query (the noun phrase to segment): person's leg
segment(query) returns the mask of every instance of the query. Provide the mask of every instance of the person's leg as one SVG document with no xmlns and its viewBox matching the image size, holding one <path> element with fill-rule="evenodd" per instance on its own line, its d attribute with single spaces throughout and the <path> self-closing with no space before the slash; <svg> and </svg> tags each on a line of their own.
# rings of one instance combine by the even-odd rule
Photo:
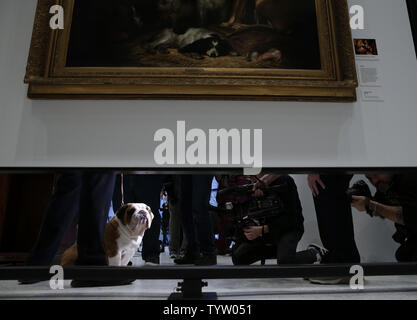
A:
<svg viewBox="0 0 417 320">
<path fill-rule="evenodd" d="M 115 181 L 115 186 L 113 194 L 112 199 L 113 210 L 115 213 L 120 209 L 122 200 L 121 187 L 121 175 L 117 173 Z"/>
<path fill-rule="evenodd" d="M 240 244 L 237 248 L 233 248 L 232 253 L 232 261 L 234 265 L 249 265 L 254 263 L 263 259 L 269 259 L 275 257 L 276 251 L 276 246 L 267 246 L 260 241 L 252 241 L 250 242 L 244 242 Z"/>
<path fill-rule="evenodd" d="M 299 242 L 302 236 L 302 233 L 298 231 L 294 231 L 292 232 L 288 232 L 281 236 L 277 244 L 277 260 L 278 264 L 312 264 L 317 261 L 317 257 L 314 251 L 310 249 L 298 252 L 296 251 Z"/>
<path fill-rule="evenodd" d="M 159 239 L 161 227 L 161 216 L 159 212 L 160 204 L 160 194 L 162 187 L 163 179 L 163 175 L 129 175 L 127 182 L 128 187 L 132 195 L 129 199 L 129 202 L 144 203 L 150 207 L 154 215 L 154 217 L 150 229 L 146 230 L 142 242 L 142 259 L 146 262 L 157 264 L 159 264 L 160 246 L 160 241 Z"/>
<path fill-rule="evenodd" d="M 180 175 L 179 192 L 179 203 L 181 214 L 181 220 L 184 234 L 187 241 L 187 248 L 184 256 L 173 261 L 178 264 L 189 264 L 210 265 L 217 264 L 216 260 L 214 238 L 212 227 L 211 219 L 208 212 L 208 204 L 210 197 L 211 185 L 212 177 L 205 175 Z M 200 257 L 201 252 L 204 254 Z"/>
<path fill-rule="evenodd" d="M 182 228 L 183 227 L 180 227 L 180 231 L 182 236 L 181 239 L 180 254 L 183 253 L 185 253 L 187 249 L 187 242 L 188 244 L 186 236 Z"/>
<path fill-rule="evenodd" d="M 197 234 L 197 238 L 202 255 L 211 255 L 215 254 L 215 240 L 213 232 L 212 221 L 208 210 L 211 190 L 211 186 L 213 177 L 209 175 L 193 175 L 192 180 L 192 210 Z"/>
<path fill-rule="evenodd" d="M 317 220 L 321 239 L 324 246 L 330 252 L 325 256 L 324 263 L 360 263 L 360 256 L 354 238 L 354 231 L 351 207 L 346 192 L 350 181 L 353 175 L 321 175 L 321 178 L 326 187 L 324 190 L 321 186 L 318 186 L 320 192 L 318 196 L 314 198 Z"/>
<path fill-rule="evenodd" d="M 81 174 L 63 174 L 58 180 L 55 189 L 55 191 L 50 200 L 44 218 L 40 233 L 34 247 L 29 254 L 26 261 L 26 265 L 50 265 L 69 227 L 73 222 L 79 211 L 79 204 L 82 185 Z"/>
<path fill-rule="evenodd" d="M 178 255 L 180 252 L 182 232 L 181 223 L 181 214 L 179 204 L 179 192 L 178 194 L 179 179 L 177 175 L 171 177 L 171 179 L 173 186 L 168 194 L 168 201 L 170 213 L 169 230 L 170 240 L 169 247 L 170 253 L 174 256 Z"/>
<path fill-rule="evenodd" d="M 162 246 L 160 249 L 160 250 L 164 250 L 164 247 L 169 245 L 169 238 L 168 240 L 169 229 L 170 213 L 168 207 L 167 209 L 166 205 L 162 211 L 161 222 L 161 227 L 163 238 L 162 242 Z"/>
<path fill-rule="evenodd" d="M 187 239 L 186 255 L 193 256 L 195 257 L 199 255 L 200 251 L 199 245 L 196 238 L 196 233 L 194 224 L 193 211 L 193 202 L 192 198 L 193 196 L 193 192 L 192 175 L 183 175 L 179 177 L 179 184 L 178 188 L 179 194 L 179 200 L 178 204 L 180 209 L 181 217 L 181 224 L 185 235 Z"/>
<path fill-rule="evenodd" d="M 414 242 L 412 242 L 411 251 L 411 262 L 417 262 L 417 242 L 412 241 Z"/>
<path fill-rule="evenodd" d="M 170 254 L 179 254 L 181 245 L 181 231 L 182 233 L 181 224 L 181 218 L 178 203 L 169 197 L 169 208 L 170 212 L 169 231 L 170 239 L 169 246 Z"/>
<path fill-rule="evenodd" d="M 395 255 L 398 262 L 411 262 L 411 253 L 412 253 L 409 246 L 405 243 L 404 243 L 397 249 Z"/>
<path fill-rule="evenodd" d="M 277 243 L 277 264 L 296 264 L 296 251 L 298 243 L 301 237 L 300 237 L 299 233 L 295 232 L 288 232 L 280 237 Z"/>
<path fill-rule="evenodd" d="M 115 179 L 115 174 L 111 173 L 95 174 L 97 173 L 85 173 L 82 178 L 83 184 L 81 193 L 80 210 L 78 233 L 78 258 L 76 262 L 77 265 L 107 265 L 103 244 L 106 222 L 112 197 L 114 191 Z"/>
<path fill-rule="evenodd" d="M 104 236 L 107 218 L 114 190 L 115 182 L 115 174 L 111 173 L 93 174 L 95 173 L 85 173 L 82 178 L 83 184 L 81 193 L 79 222 L 78 239 L 78 258 L 75 265 L 107 265 L 107 261 L 104 249 Z M 113 286 L 128 285 L 135 280 L 95 279 L 91 280 L 79 279 L 73 279 L 70 286 L 76 288 L 82 287 Z"/>
<path fill-rule="evenodd" d="M 230 240 L 226 238 L 226 234 L 227 230 L 229 227 L 229 220 L 227 216 L 223 215 L 219 215 L 218 219 L 219 223 L 219 237 L 217 242 L 217 246 L 218 254 L 219 254 L 223 255 L 228 253 L 229 251 L 230 246 L 231 242 Z"/>
<path fill-rule="evenodd" d="M 412 238 L 409 239 L 403 243 L 401 245 L 396 251 L 395 255 L 398 262 L 412 262 L 417 261 L 417 242 Z"/>
</svg>

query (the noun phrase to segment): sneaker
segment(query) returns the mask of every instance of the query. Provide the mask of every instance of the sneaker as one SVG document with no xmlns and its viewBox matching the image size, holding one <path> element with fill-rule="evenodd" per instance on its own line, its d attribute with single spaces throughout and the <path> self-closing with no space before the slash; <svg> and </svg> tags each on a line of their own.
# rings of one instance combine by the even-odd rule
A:
<svg viewBox="0 0 417 320">
<path fill-rule="evenodd" d="M 170 250 L 169 257 L 170 255 L 170 259 L 174 259 L 178 258 L 178 254 L 177 251 L 173 250 Z"/>
<path fill-rule="evenodd" d="M 217 263 L 217 258 L 216 254 L 212 253 L 214 254 L 204 254 L 199 257 L 195 262 L 194 264 L 198 266 L 205 266 L 216 265 Z"/>
<path fill-rule="evenodd" d="M 199 255 L 197 254 L 190 254 L 186 253 L 185 255 L 181 256 L 178 258 L 174 259 L 174 263 L 180 265 L 191 264 L 195 264 L 195 262 L 199 259 Z"/>
<path fill-rule="evenodd" d="M 134 279 L 122 280 L 77 280 L 75 279 L 71 281 L 71 287 L 74 288 L 96 287 L 120 286 L 129 285 L 135 281 Z"/>
<path fill-rule="evenodd" d="M 26 285 L 35 284 L 43 281 L 44 280 L 33 279 L 30 279 L 26 280 L 18 280 L 19 285 Z"/>
<path fill-rule="evenodd" d="M 158 255 L 157 257 L 153 257 L 151 258 L 145 259 L 145 264 L 143 265 L 148 266 L 156 266 L 160 264 L 160 259 Z"/>
<path fill-rule="evenodd" d="M 313 250 L 316 254 L 316 259 L 317 259 L 316 263 L 321 263 L 324 257 L 329 251 L 326 249 L 325 248 L 313 243 L 314 244 L 310 244 L 307 248 L 307 250 Z"/>
<path fill-rule="evenodd" d="M 315 278 L 311 278 L 307 279 L 312 283 L 314 284 L 327 285 L 335 285 L 342 284 L 346 285 L 351 283 L 350 282 L 351 277 L 347 276 L 345 277 L 331 277 Z"/>
</svg>

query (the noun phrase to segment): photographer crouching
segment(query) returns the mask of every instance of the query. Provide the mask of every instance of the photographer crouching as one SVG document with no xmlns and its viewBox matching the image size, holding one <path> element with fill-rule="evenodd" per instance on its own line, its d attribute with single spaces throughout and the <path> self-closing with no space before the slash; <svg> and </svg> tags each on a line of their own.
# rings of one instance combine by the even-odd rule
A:
<svg viewBox="0 0 417 320">
<path fill-rule="evenodd" d="M 396 252 L 396 259 L 400 262 L 417 262 L 417 174 L 369 174 L 365 177 L 376 187 L 377 191 L 372 198 L 371 193 L 363 181 L 352 186 L 351 191 L 352 206 L 361 212 L 366 212 L 372 217 L 386 218 L 394 222 L 397 231 L 393 236 L 394 241 L 401 245 Z"/>
<path fill-rule="evenodd" d="M 249 190 L 253 197 L 248 202 L 237 207 L 239 212 L 235 214 L 234 225 L 241 234 L 232 251 L 232 260 L 234 265 L 248 265 L 260 261 L 276 258 L 279 264 L 311 264 L 320 260 L 325 250 L 312 244 L 306 251 L 296 252 L 297 246 L 304 232 L 302 209 L 296 185 L 293 179 L 287 175 L 264 175 Z M 241 217 L 236 220 L 236 216 Z"/>
</svg>

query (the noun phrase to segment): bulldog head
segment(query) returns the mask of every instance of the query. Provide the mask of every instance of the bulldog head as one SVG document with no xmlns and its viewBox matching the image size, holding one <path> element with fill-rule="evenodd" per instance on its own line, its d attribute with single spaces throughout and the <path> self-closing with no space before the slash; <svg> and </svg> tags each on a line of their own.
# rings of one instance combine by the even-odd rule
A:
<svg viewBox="0 0 417 320">
<path fill-rule="evenodd" d="M 124 205 L 117 211 L 116 215 L 121 222 L 125 225 L 130 232 L 135 235 L 141 235 L 145 230 L 150 228 L 154 215 L 152 212 L 150 207 L 143 203 L 129 203 Z"/>
</svg>

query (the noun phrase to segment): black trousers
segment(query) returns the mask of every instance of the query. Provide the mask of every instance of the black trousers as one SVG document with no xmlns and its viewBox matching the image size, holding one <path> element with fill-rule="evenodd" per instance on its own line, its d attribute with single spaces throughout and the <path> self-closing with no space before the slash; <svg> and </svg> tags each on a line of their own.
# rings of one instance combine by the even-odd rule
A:
<svg viewBox="0 0 417 320">
<path fill-rule="evenodd" d="M 58 249 L 67 230 L 78 214 L 79 217 L 77 242 L 78 246 L 78 259 L 76 264 L 83 265 L 107 265 L 103 244 L 105 228 L 111 200 L 114 188 L 115 176 L 113 173 L 98 174 L 80 173 L 74 174 L 63 174 L 58 180 L 55 191 L 50 200 L 45 215 L 41 230 L 36 243 L 34 247 L 27 257 L 26 265 L 50 265 Z"/>
<path fill-rule="evenodd" d="M 320 192 L 318 196 L 314 197 L 314 201 L 319 231 L 322 242 L 325 248 L 329 250 L 329 254 L 325 256 L 323 263 L 360 263 L 360 256 L 354 238 L 354 230 L 351 206 L 346 194 L 352 175 L 321 175 L 321 178 L 326 187 L 325 189 L 318 186 Z"/>
<path fill-rule="evenodd" d="M 312 264 L 316 261 L 316 257 L 312 251 L 308 250 L 296 252 L 297 246 L 301 238 L 303 233 L 298 231 L 294 231 L 283 234 L 275 244 L 266 244 L 259 240 L 243 242 L 240 246 L 233 250 L 232 255 L 232 261 L 234 265 L 249 265 L 263 259 L 271 259 L 276 258 L 278 264 Z"/>
<path fill-rule="evenodd" d="M 161 217 L 159 212 L 160 204 L 160 194 L 164 176 L 162 175 L 139 175 L 129 174 L 124 176 L 124 191 L 125 203 L 146 203 L 151 209 L 154 215 L 154 218 L 151 225 L 151 228 L 146 231 L 143 238 L 142 255 L 142 259 L 146 261 L 153 258 L 159 257 L 160 251 L 160 243 L 159 239 L 161 226 Z M 121 207 L 121 200 L 120 175 L 117 175 L 116 186 L 114 190 L 113 201 L 113 205 L 115 212 Z"/>
<path fill-rule="evenodd" d="M 416 242 L 414 238 L 410 239 L 409 239 L 403 243 L 401 245 L 397 250 L 395 255 L 398 262 L 416 262 L 417 260 L 417 240 Z"/>
<path fill-rule="evenodd" d="M 178 204 L 180 208 L 183 231 L 187 240 L 187 247 L 186 251 L 191 254 L 197 254 L 201 253 L 206 254 L 211 254 L 215 252 L 215 243 L 211 218 L 208 211 L 209 202 L 211 191 L 211 186 L 213 177 L 209 175 L 181 175 L 179 178 L 179 202 Z"/>
</svg>

